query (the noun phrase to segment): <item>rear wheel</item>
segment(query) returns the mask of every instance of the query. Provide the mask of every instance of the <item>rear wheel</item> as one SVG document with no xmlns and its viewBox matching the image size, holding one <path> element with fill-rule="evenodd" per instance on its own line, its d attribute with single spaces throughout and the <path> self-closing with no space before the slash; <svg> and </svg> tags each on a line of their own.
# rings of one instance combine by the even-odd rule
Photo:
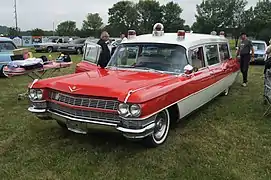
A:
<svg viewBox="0 0 271 180">
<path fill-rule="evenodd" d="M 3 65 L 0 71 L 0 76 L 3 77 L 8 77 L 8 76 L 4 71 L 4 67 Z"/>
<path fill-rule="evenodd" d="M 79 47 L 76 51 L 78 55 L 82 54 L 82 49 L 80 48 Z"/>
<path fill-rule="evenodd" d="M 229 90 L 230 88 L 228 86 L 227 90 L 226 88 L 222 94 L 225 96 L 227 96 L 229 94 Z"/>
<path fill-rule="evenodd" d="M 144 144 L 149 147 L 156 147 L 163 144 L 166 140 L 168 136 L 170 124 L 170 118 L 169 111 L 166 109 L 160 112 L 156 115 L 154 132 L 143 140 Z"/>
<path fill-rule="evenodd" d="M 53 47 L 47 47 L 47 51 L 48 53 L 52 53 L 53 51 Z"/>
</svg>

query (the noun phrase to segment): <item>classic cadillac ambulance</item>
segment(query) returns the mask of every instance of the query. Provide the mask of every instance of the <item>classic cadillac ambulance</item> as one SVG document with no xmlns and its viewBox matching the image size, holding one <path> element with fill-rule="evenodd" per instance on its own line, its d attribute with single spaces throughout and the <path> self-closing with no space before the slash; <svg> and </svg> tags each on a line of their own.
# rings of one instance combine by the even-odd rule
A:
<svg viewBox="0 0 271 180">
<path fill-rule="evenodd" d="M 222 35 L 209 35 L 189 33 L 180 30 L 175 33 L 164 33 L 164 28 L 162 24 L 158 23 L 154 25 L 152 34 L 136 36 L 135 31 L 129 31 L 129 39 L 119 45 L 106 68 L 102 69 L 95 65 L 99 56 L 91 56 L 84 59 L 93 61 L 90 65 L 92 70 L 33 82 L 29 87 L 29 96 L 31 104 L 28 110 L 44 120 L 54 119 L 62 127 L 74 132 L 85 134 L 95 128 L 101 130 L 110 129 L 122 133 L 126 138 L 142 140 L 148 146 L 155 147 L 164 143 L 167 139 L 170 126 L 222 93 L 226 96 L 239 71 L 238 61 L 232 58 L 227 39 Z M 96 54 L 99 48 L 85 47 L 85 56 Z"/>
</svg>

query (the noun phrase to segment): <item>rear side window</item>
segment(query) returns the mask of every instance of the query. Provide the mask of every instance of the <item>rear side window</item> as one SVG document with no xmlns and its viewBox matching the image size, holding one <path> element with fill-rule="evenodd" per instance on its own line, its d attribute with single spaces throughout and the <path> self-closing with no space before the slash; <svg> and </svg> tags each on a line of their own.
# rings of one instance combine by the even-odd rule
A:
<svg viewBox="0 0 271 180">
<path fill-rule="evenodd" d="M 230 54 L 228 44 L 226 43 L 222 43 L 224 44 L 219 44 L 219 52 L 221 61 L 225 61 L 229 59 L 230 58 Z"/>
<path fill-rule="evenodd" d="M 203 47 L 198 47 L 191 50 L 191 57 L 192 65 L 193 67 L 197 67 L 199 69 L 205 67 L 204 52 Z"/>
<path fill-rule="evenodd" d="M 206 45 L 205 47 L 205 51 L 208 64 L 208 65 L 212 65 L 216 64 L 220 62 L 219 58 L 218 49 L 217 45 L 216 44 L 214 45 Z"/>
</svg>

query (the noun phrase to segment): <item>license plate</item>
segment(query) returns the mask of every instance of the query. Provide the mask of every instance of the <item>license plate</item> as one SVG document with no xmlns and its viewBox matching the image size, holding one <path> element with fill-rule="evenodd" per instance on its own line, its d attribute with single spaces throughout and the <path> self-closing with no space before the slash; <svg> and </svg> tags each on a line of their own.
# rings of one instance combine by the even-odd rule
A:
<svg viewBox="0 0 271 180">
<path fill-rule="evenodd" d="M 83 134 L 87 134 L 87 127 L 86 123 L 77 121 L 73 121 L 67 120 L 66 124 L 68 129 L 69 130 L 73 132 Z"/>
</svg>

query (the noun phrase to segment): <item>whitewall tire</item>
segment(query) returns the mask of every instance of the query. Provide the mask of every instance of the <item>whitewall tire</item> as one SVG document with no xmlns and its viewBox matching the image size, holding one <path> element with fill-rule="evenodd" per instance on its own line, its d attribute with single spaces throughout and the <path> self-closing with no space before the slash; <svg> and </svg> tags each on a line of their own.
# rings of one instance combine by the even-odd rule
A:
<svg viewBox="0 0 271 180">
<path fill-rule="evenodd" d="M 4 71 L 4 66 L 2 66 L 2 68 L 0 70 L 0 76 L 3 77 L 8 77 L 8 76 Z"/>
<path fill-rule="evenodd" d="M 168 109 L 166 109 L 160 112 L 156 115 L 154 132 L 150 135 L 144 139 L 144 144 L 149 147 L 156 147 L 163 144 L 166 140 L 168 136 L 170 124 L 170 117 Z"/>
</svg>

